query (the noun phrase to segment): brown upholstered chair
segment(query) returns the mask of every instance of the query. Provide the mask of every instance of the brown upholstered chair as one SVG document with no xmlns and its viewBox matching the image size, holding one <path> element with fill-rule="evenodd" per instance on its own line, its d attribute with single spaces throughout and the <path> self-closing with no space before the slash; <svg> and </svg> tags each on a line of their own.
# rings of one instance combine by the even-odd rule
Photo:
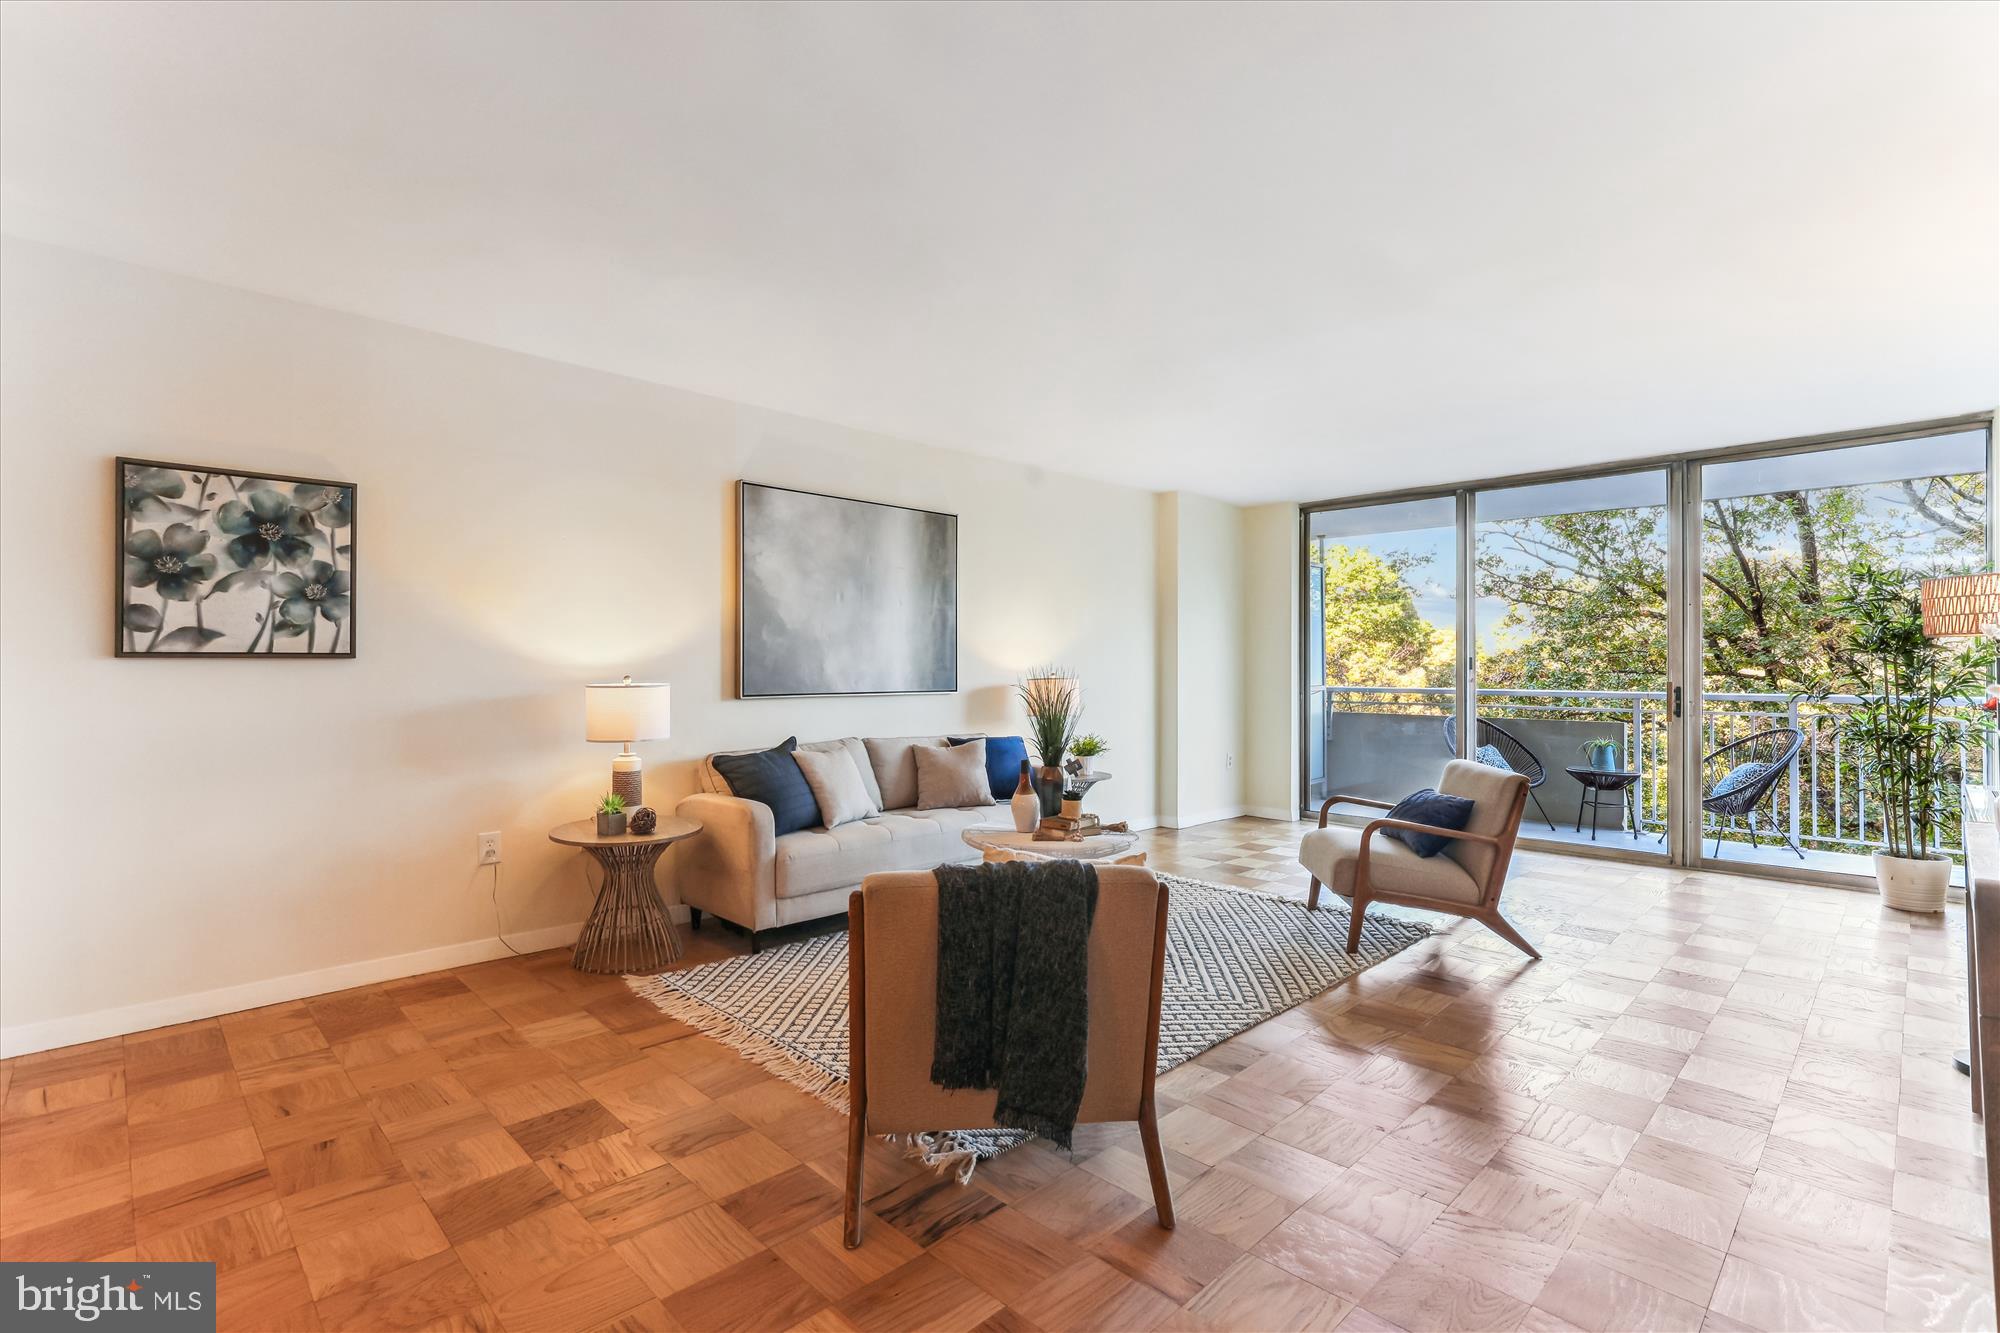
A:
<svg viewBox="0 0 2000 1333">
<path fill-rule="evenodd" d="M 943 1090 L 929 1081 L 935 1035 L 938 895 L 934 874 L 919 872 L 870 875 L 850 897 L 849 1138 L 845 1194 L 845 1245 L 860 1244 L 863 1154 L 867 1134 L 990 1128 L 994 1123 L 995 1091 Z M 1172 1229 L 1174 1217 L 1155 1114 L 1154 1096 L 1169 895 L 1149 870 L 1140 867 L 1100 866 L 1099 892 L 1089 944 L 1088 1073 L 1077 1123 L 1138 1121 L 1160 1226 Z"/>
<path fill-rule="evenodd" d="M 1440 793 L 1470 798 L 1475 802 L 1469 826 L 1462 832 L 1381 817 L 1360 828 L 1328 824 L 1328 813 L 1335 804 L 1356 804 L 1387 810 L 1391 803 L 1348 795 L 1333 795 L 1321 806 L 1319 827 L 1303 838 L 1298 860 L 1312 875 L 1307 906 L 1316 909 L 1322 884 L 1352 901 L 1347 950 L 1359 949 L 1367 904 L 1382 902 L 1453 914 L 1479 921 L 1534 959 L 1541 955 L 1501 914 L 1499 902 L 1529 789 L 1526 776 L 1467 760 L 1451 760 L 1436 786 Z M 1442 852 L 1426 859 L 1399 840 L 1376 835 L 1389 827 L 1431 832 L 1452 840 Z"/>
</svg>

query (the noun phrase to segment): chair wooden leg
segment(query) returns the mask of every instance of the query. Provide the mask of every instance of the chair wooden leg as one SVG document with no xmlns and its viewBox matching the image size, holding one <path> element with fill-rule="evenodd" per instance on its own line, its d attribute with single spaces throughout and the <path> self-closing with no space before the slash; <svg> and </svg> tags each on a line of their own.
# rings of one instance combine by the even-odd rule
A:
<svg viewBox="0 0 2000 1333">
<path fill-rule="evenodd" d="M 1155 1107 L 1149 1101 L 1141 1110 L 1138 1122 L 1159 1225 L 1165 1230 L 1175 1229 L 1175 1216 L 1157 1123 Z"/>
<path fill-rule="evenodd" d="M 844 1201 L 844 1244 L 847 1249 L 857 1248 L 861 1239 L 861 1193 L 865 1148 L 865 1135 L 862 1116 L 851 1113 L 849 1117 L 849 1132 Z"/>
<path fill-rule="evenodd" d="M 1362 940 L 1366 900 L 1357 893 L 1351 900 L 1351 914 L 1346 949 L 1350 955 L 1358 952 Z"/>
<path fill-rule="evenodd" d="M 1489 929 L 1528 955 L 1531 959 L 1540 960 L 1541 955 L 1496 908 L 1479 918 Z"/>
<path fill-rule="evenodd" d="M 843 1207 L 843 1241 L 846 1248 L 857 1248 L 861 1240 L 862 1190 L 869 1104 L 867 1073 L 868 1013 L 866 1003 L 867 940 L 863 893 L 857 889 L 849 895 L 849 1008 L 848 1055 L 850 1078 L 848 1093 L 848 1144 Z"/>
<path fill-rule="evenodd" d="M 1317 910 L 1321 887 L 1320 881 L 1315 876 L 1310 878 L 1308 898 L 1308 910 Z"/>
</svg>

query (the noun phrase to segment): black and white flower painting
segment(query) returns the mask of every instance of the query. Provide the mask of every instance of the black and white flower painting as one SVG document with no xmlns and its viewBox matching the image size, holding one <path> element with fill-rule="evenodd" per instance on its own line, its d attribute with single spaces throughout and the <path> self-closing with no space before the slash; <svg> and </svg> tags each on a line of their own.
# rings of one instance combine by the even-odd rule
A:
<svg viewBox="0 0 2000 1333">
<path fill-rule="evenodd" d="M 354 593 L 356 498 L 353 484 L 300 478 L 250 475 L 222 469 L 121 458 L 116 461 L 121 553 L 117 605 L 117 653 L 121 656 L 173 655 L 353 657 L 355 650 Z"/>
</svg>

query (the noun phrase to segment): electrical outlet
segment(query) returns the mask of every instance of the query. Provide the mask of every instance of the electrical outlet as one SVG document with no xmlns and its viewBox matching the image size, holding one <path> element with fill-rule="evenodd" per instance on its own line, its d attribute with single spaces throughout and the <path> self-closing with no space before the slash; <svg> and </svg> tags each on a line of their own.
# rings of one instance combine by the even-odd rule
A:
<svg viewBox="0 0 2000 1333">
<path fill-rule="evenodd" d="M 501 846 L 501 833 L 496 831 L 477 834 L 478 858 L 478 865 L 487 865 L 498 864 L 502 861 Z"/>
<path fill-rule="evenodd" d="M 1234 753 L 1226 753 L 1225 758 L 1225 769 L 1233 769 L 1235 758 Z"/>
</svg>

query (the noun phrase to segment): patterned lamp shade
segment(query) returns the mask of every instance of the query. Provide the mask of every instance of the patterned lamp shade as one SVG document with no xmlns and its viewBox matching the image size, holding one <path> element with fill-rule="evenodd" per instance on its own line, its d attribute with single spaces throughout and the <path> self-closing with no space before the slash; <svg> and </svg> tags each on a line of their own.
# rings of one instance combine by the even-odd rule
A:
<svg viewBox="0 0 2000 1333">
<path fill-rule="evenodd" d="M 1930 638 L 1958 638 L 2000 633 L 2000 573 L 1978 574 L 1923 580 L 1919 588 L 1924 633 Z"/>
</svg>

